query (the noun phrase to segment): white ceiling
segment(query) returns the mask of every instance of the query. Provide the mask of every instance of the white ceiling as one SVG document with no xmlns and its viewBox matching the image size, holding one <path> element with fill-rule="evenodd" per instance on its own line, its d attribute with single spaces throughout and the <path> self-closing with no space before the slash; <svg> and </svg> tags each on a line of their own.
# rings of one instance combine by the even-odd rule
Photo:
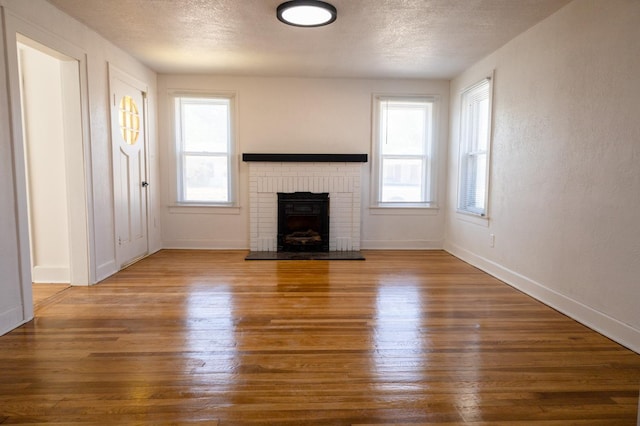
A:
<svg viewBox="0 0 640 426">
<path fill-rule="evenodd" d="M 276 7 L 285 0 L 48 0 L 55 6 L 84 23 L 159 73 L 200 73 L 238 75 L 382 78 L 452 78 L 469 66 L 567 4 L 571 0 L 329 0 L 338 10 L 338 20 L 329 26 L 316 28 L 300 28 L 285 25 L 276 19 Z"/>
</svg>

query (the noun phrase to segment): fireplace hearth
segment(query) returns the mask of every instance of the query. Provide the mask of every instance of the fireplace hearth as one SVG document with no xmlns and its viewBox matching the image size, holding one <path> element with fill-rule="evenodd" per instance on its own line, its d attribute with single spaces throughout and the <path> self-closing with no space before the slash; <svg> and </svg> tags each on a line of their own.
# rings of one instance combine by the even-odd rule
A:
<svg viewBox="0 0 640 426">
<path fill-rule="evenodd" d="M 295 192 L 293 193 L 277 193 L 278 199 L 278 219 L 277 252 L 329 252 L 329 193 Z"/>
</svg>

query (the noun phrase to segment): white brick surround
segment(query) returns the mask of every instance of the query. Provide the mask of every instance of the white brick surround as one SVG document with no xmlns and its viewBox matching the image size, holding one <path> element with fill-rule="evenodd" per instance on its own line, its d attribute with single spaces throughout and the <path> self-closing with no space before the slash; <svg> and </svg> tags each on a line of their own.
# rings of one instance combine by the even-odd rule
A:
<svg viewBox="0 0 640 426">
<path fill-rule="evenodd" d="M 330 232 L 329 251 L 355 251 L 360 250 L 361 194 L 361 173 L 362 163 L 324 162 L 249 162 L 250 220 L 250 251 L 277 251 L 277 192 L 298 192 L 329 193 L 330 203 Z"/>
</svg>

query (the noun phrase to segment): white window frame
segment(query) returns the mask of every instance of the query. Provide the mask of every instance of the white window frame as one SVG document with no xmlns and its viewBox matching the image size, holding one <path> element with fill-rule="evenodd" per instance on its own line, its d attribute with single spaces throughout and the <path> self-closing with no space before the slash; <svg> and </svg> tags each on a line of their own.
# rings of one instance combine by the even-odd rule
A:
<svg viewBox="0 0 640 426">
<path fill-rule="evenodd" d="M 437 208 L 437 193 L 436 189 L 438 132 L 439 112 L 440 97 L 435 95 L 411 95 L 373 94 L 372 144 L 371 203 L 371 208 L 374 214 L 377 208 L 389 211 L 395 210 L 400 214 L 404 211 L 415 209 L 427 210 Z M 390 155 L 385 158 L 421 158 L 424 162 L 423 174 L 422 178 L 424 183 L 424 202 L 382 202 L 382 171 L 383 159 L 381 145 L 384 141 L 381 119 L 382 115 L 382 106 L 386 101 L 409 102 L 423 102 L 431 104 L 430 127 L 427 131 L 425 142 L 425 155 Z"/>
<path fill-rule="evenodd" d="M 174 200 L 173 209 L 180 208 L 181 212 L 188 208 L 194 208 L 190 211 L 198 214 L 200 208 L 204 207 L 215 208 L 238 208 L 237 187 L 238 172 L 237 167 L 237 154 L 236 127 L 237 123 L 236 100 L 236 94 L 232 92 L 198 92 L 170 91 L 169 96 L 172 107 L 173 137 L 173 155 L 174 181 L 175 185 L 173 190 Z M 228 141 L 227 164 L 228 175 L 227 180 L 228 201 L 193 201 L 185 200 L 183 196 L 184 192 L 184 160 L 186 152 L 182 148 L 183 142 L 181 112 L 179 105 L 179 99 L 225 100 L 229 105 Z M 225 153 L 189 153 L 190 155 L 217 156 L 223 155 Z"/>
<path fill-rule="evenodd" d="M 491 150 L 493 121 L 492 122 L 493 96 L 493 74 L 462 90 L 460 97 L 460 122 L 459 145 L 458 187 L 457 212 L 483 219 L 488 219 L 489 205 Z M 469 177 L 470 171 L 470 161 L 473 157 L 477 158 L 484 155 L 485 160 L 485 176 L 483 176 L 485 183 L 484 191 L 482 195 L 484 208 L 480 208 L 470 203 L 468 196 L 471 186 L 476 186 L 476 180 Z M 477 134 L 478 116 L 474 112 L 473 106 L 484 99 L 488 100 L 487 133 L 487 143 L 486 150 L 481 151 L 476 149 L 475 135 Z"/>
</svg>

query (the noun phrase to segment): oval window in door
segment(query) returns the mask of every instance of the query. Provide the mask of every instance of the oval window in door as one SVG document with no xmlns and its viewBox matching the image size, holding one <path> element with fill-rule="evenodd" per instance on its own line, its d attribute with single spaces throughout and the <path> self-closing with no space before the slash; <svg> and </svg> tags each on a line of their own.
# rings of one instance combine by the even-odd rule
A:
<svg viewBox="0 0 640 426">
<path fill-rule="evenodd" d="M 134 145 L 138 139 L 140 131 L 140 118 L 138 108 L 134 100 L 129 96 L 123 96 L 119 105 L 119 124 L 124 141 L 129 145 Z"/>
</svg>

